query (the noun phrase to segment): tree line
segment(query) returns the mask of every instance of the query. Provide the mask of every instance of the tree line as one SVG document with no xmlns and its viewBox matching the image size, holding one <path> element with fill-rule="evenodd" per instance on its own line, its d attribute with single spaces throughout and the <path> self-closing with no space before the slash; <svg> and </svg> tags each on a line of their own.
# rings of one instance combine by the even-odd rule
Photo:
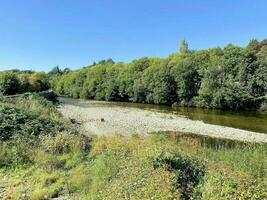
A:
<svg viewBox="0 0 267 200">
<path fill-rule="evenodd" d="M 72 72 L 66 73 L 58 78 L 54 85 L 54 89 L 58 94 L 76 98 L 81 98 L 112 101 L 127 101 L 143 103 L 162 104 L 182 106 L 192 106 L 210 108 L 229 109 L 236 110 L 258 108 L 261 106 L 266 106 L 266 102 L 267 86 L 267 40 L 259 42 L 253 39 L 246 47 L 240 47 L 230 44 L 223 48 L 213 48 L 205 50 L 192 51 L 188 49 L 188 44 L 184 41 L 180 42 L 180 52 L 169 55 L 166 59 L 158 58 L 149 58 L 145 57 L 128 63 L 115 63 L 111 60 L 102 61 L 100 63 Z"/>
<path fill-rule="evenodd" d="M 29 92 L 37 92 L 49 89 L 50 87 L 48 76 L 45 72 L 37 72 L 27 71 L 12 70 L 8 71 L 0 72 L 0 94 L 7 95 L 12 95 L 20 93 Z"/>
<path fill-rule="evenodd" d="M 57 67 L 47 74 L 38 72 L 30 74 L 16 75 L 24 90 L 38 90 L 50 87 L 60 95 L 65 95 L 70 97 L 111 101 L 126 101 L 142 103 L 161 104 L 183 106 L 226 109 L 237 110 L 250 109 L 267 108 L 266 98 L 267 90 L 267 40 L 259 41 L 255 40 L 251 40 L 247 46 L 241 47 L 230 44 L 223 48 L 212 48 L 205 50 L 190 50 L 186 41 L 180 42 L 179 52 L 170 55 L 166 58 L 152 58 L 144 57 L 133 61 L 129 63 L 115 62 L 111 59 L 101 61 L 75 71 L 70 71 L 68 68 L 62 71 Z M 3 81 L 0 75 L 0 87 Z M 40 80 L 40 76 L 45 78 Z"/>
<path fill-rule="evenodd" d="M 70 68 L 65 68 L 64 70 L 60 70 L 59 66 L 55 66 L 51 71 L 47 73 L 43 72 L 35 72 L 31 70 L 20 70 L 16 69 L 3 71 L 1 72 L 0 70 L 0 94 L 5 95 L 11 95 L 28 92 L 38 92 L 47 90 L 51 88 L 57 77 L 64 74 L 65 73 L 70 72 Z"/>
</svg>

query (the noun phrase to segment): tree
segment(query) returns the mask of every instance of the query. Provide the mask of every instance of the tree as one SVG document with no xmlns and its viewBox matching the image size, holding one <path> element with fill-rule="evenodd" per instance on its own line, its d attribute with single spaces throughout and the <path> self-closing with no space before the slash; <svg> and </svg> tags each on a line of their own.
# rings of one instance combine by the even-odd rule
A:
<svg viewBox="0 0 267 200">
<path fill-rule="evenodd" d="M 30 86 L 32 92 L 37 92 L 49 89 L 48 75 L 46 73 L 42 72 L 38 72 L 31 74 L 29 78 Z"/>
<path fill-rule="evenodd" d="M 54 67 L 48 74 L 52 74 L 57 75 L 58 74 L 62 74 L 62 72 L 59 67 L 58 65 Z"/>
<path fill-rule="evenodd" d="M 84 80 L 81 91 L 81 97 L 90 99 L 105 100 L 105 86 L 106 68 L 110 65 L 104 64 L 99 64 L 95 66 L 94 67 L 85 69 L 84 73 L 86 74 L 86 78 Z"/>
<path fill-rule="evenodd" d="M 144 84 L 141 79 L 138 79 L 134 81 L 133 90 L 133 102 L 145 103 L 146 101 L 146 89 L 144 85 Z"/>
<path fill-rule="evenodd" d="M 67 73 L 71 72 L 70 68 L 64 68 L 63 73 Z"/>
<path fill-rule="evenodd" d="M 267 95 L 267 45 L 263 47 L 257 55 L 258 67 L 254 74 L 253 79 L 254 77 L 253 84 L 254 85 L 253 92 L 254 92 L 260 96 L 262 96 Z"/>
<path fill-rule="evenodd" d="M 259 43 L 256 39 L 252 39 L 251 41 L 250 39 L 249 45 L 248 43 L 247 48 L 250 48 L 258 51 L 259 49 Z"/>
<path fill-rule="evenodd" d="M 182 39 L 184 40 L 181 40 L 180 44 L 179 49 L 180 54 L 185 54 L 189 52 L 188 47 L 188 42 L 187 44 L 186 40 Z"/>
<path fill-rule="evenodd" d="M 19 84 L 19 80 L 16 74 L 17 73 L 7 72 L 2 72 L 4 73 L 0 73 L 0 93 L 4 95 L 13 95 L 19 92 L 20 85 Z"/>
<path fill-rule="evenodd" d="M 147 103 L 162 104 L 172 104 L 176 99 L 176 85 L 172 75 L 171 74 L 171 68 L 167 66 L 169 64 L 162 59 L 154 58 L 150 58 L 150 65 L 147 69 L 146 68 L 142 74 L 141 81 L 143 84 L 143 91 L 145 91 L 145 102 Z M 135 96 L 137 96 L 136 93 Z M 140 86 L 139 89 L 141 88 Z M 138 93 L 141 94 L 143 93 Z"/>
<path fill-rule="evenodd" d="M 18 74 L 18 78 L 20 83 L 20 93 L 29 92 L 30 90 L 30 83 L 29 79 L 30 75 L 31 74 L 25 73 L 21 74 Z"/>
<path fill-rule="evenodd" d="M 115 63 L 111 59 L 101 61 L 93 66 L 86 67 L 80 70 L 69 72 L 57 77 L 55 87 L 58 92 L 73 97 L 78 97 L 102 100 L 129 101 L 159 104 L 168 104 L 177 103 L 182 106 L 197 106 L 209 108 L 236 109 L 247 109 L 260 107 L 260 99 L 263 99 L 267 92 L 267 40 L 259 42 L 253 39 L 245 48 L 232 45 L 227 45 L 224 49 L 216 48 L 205 50 L 189 51 L 187 42 L 183 39 L 180 44 L 180 52 L 169 55 L 166 59 L 145 57 L 128 63 Z"/>
<path fill-rule="evenodd" d="M 178 99 L 178 101 L 184 105 L 188 105 L 189 102 L 196 96 L 197 96 L 200 85 L 200 76 L 197 70 L 197 66 L 193 64 L 191 59 L 187 59 L 180 62 L 172 69 L 172 73 L 176 82 L 177 86 L 176 87 L 176 92 Z"/>
<path fill-rule="evenodd" d="M 132 101 L 134 96 L 134 90 L 133 88 L 135 80 L 141 78 L 143 71 L 149 67 L 150 65 L 150 59 L 146 57 L 140 59 L 132 61 L 131 63 L 126 66 L 123 67 L 118 74 L 118 78 L 117 79 L 119 86 L 119 94 L 121 97 L 123 99 L 127 101 Z"/>
</svg>

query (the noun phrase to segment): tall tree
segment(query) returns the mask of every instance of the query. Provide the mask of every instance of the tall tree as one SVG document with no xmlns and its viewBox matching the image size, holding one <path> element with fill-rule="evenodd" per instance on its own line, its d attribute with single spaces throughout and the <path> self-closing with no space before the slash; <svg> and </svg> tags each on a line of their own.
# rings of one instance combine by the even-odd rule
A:
<svg viewBox="0 0 267 200">
<path fill-rule="evenodd" d="M 54 67 L 49 73 L 50 74 L 62 74 L 62 72 L 59 67 L 58 65 Z"/>
<path fill-rule="evenodd" d="M 180 44 L 179 49 L 180 54 L 185 54 L 189 52 L 188 47 L 188 42 L 187 44 L 186 40 L 182 39 L 184 40 L 181 40 Z"/>
</svg>

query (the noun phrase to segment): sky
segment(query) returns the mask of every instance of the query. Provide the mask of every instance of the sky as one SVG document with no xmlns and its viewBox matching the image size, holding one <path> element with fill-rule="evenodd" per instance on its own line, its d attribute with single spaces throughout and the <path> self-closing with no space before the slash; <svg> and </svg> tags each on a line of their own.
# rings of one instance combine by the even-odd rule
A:
<svg viewBox="0 0 267 200">
<path fill-rule="evenodd" d="M 230 43 L 242 46 L 246 45 L 252 37 L 259 40 L 267 39 L 267 0 L 261 0 L 163 0 L 54 0 L 1 0 L 0 5 L 0 70 L 15 69 L 28 69 L 39 71 L 48 71 L 58 64 L 62 68 L 68 67 L 72 69 L 77 69 L 102 59 L 111 58 L 115 61 L 129 62 L 134 59 L 146 56 L 153 57 L 165 57 L 177 51 L 180 39 L 187 39 L 190 49 L 204 49 L 218 46 L 222 47 Z"/>
</svg>

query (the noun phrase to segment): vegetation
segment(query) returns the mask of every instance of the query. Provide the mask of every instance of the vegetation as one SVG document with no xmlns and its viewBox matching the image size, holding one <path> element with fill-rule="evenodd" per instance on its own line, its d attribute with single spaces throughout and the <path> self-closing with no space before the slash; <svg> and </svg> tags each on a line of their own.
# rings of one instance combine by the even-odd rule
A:
<svg viewBox="0 0 267 200">
<path fill-rule="evenodd" d="M 59 66 L 54 67 L 49 73 L 13 70 L 13 71 L 0 72 L 0 93 L 7 95 L 26 92 L 38 92 L 51 88 L 58 94 L 76 98 L 81 98 L 112 101 L 128 101 L 144 103 L 173 105 L 178 106 L 188 106 L 210 108 L 229 109 L 233 110 L 256 109 L 266 110 L 266 98 L 264 97 L 267 93 L 267 40 L 260 42 L 253 40 L 244 48 L 236 46 L 230 44 L 224 48 L 216 48 L 195 51 L 189 50 L 187 41 L 182 40 L 180 44 L 179 52 L 174 54 L 169 55 L 166 59 L 145 57 L 128 63 L 116 63 L 111 59 L 104 60 L 76 71 L 71 71 L 67 68 L 60 70 Z"/>
<path fill-rule="evenodd" d="M 265 199 L 267 192 L 267 163 L 266 159 L 267 149 L 265 145 L 247 144 L 213 140 L 209 138 L 199 138 L 191 136 L 171 134 L 154 134 L 149 137 L 143 138 L 134 135 L 130 138 L 119 136 L 96 138 L 89 137 L 76 132 L 72 127 L 71 122 L 62 121 L 60 115 L 52 103 L 37 95 L 22 97 L 9 103 L 5 101 L 1 102 L 0 127 L 1 138 L 0 147 L 0 199 L 46 199 L 58 197 L 65 199 L 260 199 Z"/>
<path fill-rule="evenodd" d="M 145 103 L 162 104 L 172 104 L 180 106 L 195 106 L 209 108 L 215 108 L 236 110 L 249 109 L 257 109 L 266 104 L 266 100 L 263 98 L 267 92 L 267 40 L 260 42 L 253 40 L 246 47 L 242 48 L 231 44 L 222 49 L 220 48 L 214 48 L 206 50 L 189 51 L 187 42 L 183 40 L 180 45 L 180 53 L 172 54 L 165 59 L 155 58 L 142 58 L 129 63 L 115 63 L 111 60 L 102 61 L 98 63 L 83 69 L 67 73 L 59 77 L 54 85 L 54 89 L 58 94 L 65 95 L 76 98 L 83 98 L 112 101 L 129 101 Z"/>
<path fill-rule="evenodd" d="M 29 92 L 37 92 L 49 89 L 50 86 L 48 80 L 48 76 L 46 73 L 42 72 L 22 71 L 16 70 L 12 70 L 14 71 L 8 71 L 0 72 L 0 94 L 7 95 L 12 95 L 20 93 Z"/>
</svg>

